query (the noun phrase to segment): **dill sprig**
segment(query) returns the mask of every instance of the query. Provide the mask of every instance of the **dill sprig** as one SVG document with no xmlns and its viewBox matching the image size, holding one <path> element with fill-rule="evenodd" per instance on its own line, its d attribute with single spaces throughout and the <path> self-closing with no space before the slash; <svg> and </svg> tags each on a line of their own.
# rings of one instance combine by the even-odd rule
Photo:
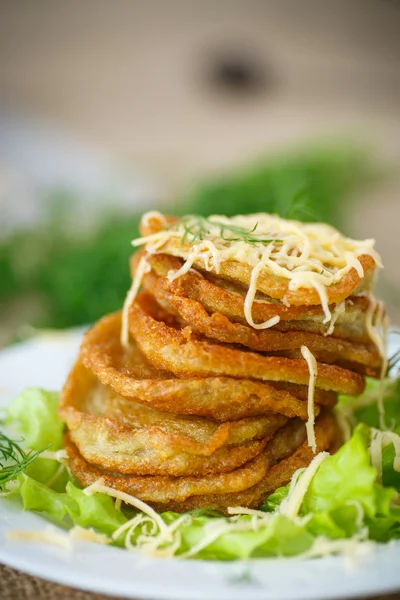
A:
<svg viewBox="0 0 400 600">
<path fill-rule="evenodd" d="M 387 373 L 390 373 L 393 369 L 395 367 L 399 364 L 400 360 L 400 350 L 398 350 L 389 358 L 388 363 L 387 369 Z"/>
<path fill-rule="evenodd" d="M 4 485 L 8 482 L 16 479 L 44 450 L 48 449 L 51 444 L 41 450 L 37 451 L 31 450 L 27 452 L 19 445 L 20 440 L 14 440 L 8 437 L 7 435 L 0 431 L 0 490 L 3 489 Z"/>
<path fill-rule="evenodd" d="M 236 225 L 224 223 L 213 219 L 196 215 L 188 215 L 175 224 L 174 228 L 182 226 L 184 231 L 181 241 L 183 245 L 187 243 L 191 243 L 204 240 L 211 232 L 211 227 L 215 227 L 219 228 L 219 236 L 225 241 L 232 242 L 243 241 L 249 244 L 254 245 L 258 243 L 265 244 L 273 242 L 280 242 L 281 240 L 265 238 L 255 232 L 259 224 L 257 222 L 252 229 L 247 229 L 243 227 Z"/>
</svg>

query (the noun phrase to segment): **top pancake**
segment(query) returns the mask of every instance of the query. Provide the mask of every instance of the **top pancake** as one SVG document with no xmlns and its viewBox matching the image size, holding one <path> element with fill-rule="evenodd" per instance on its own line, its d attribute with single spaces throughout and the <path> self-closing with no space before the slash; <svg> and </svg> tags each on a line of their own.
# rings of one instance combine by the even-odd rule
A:
<svg viewBox="0 0 400 600">
<path fill-rule="evenodd" d="M 298 287 L 294 289 L 290 285 L 290 279 L 271 272 L 266 268 L 262 268 L 257 276 L 256 290 L 261 292 L 274 299 L 278 299 L 288 306 L 309 306 L 322 304 L 320 295 L 315 287 Z M 363 272 L 363 276 L 353 267 L 348 270 L 339 281 L 334 282 L 326 287 L 327 300 L 329 304 L 342 302 L 352 294 L 370 291 L 373 281 L 373 274 L 377 264 L 375 258 L 370 254 L 365 253 L 356 255 Z M 254 266 L 234 259 L 222 260 L 218 264 L 217 270 L 213 261 L 208 262 L 207 271 L 223 279 L 248 288 L 250 285 Z M 193 248 L 189 241 L 182 243 L 182 239 L 178 237 L 165 238 L 164 243 L 157 245 L 157 252 L 180 257 L 186 259 Z M 142 221 L 141 230 L 142 237 L 154 235 L 168 227 L 177 223 L 177 219 L 154 214 Z M 193 262 L 197 269 L 204 269 L 204 263 L 201 259 L 196 257 Z"/>
<path fill-rule="evenodd" d="M 221 314 L 234 323 L 247 324 L 244 313 L 244 306 L 246 291 L 244 287 L 230 283 L 212 275 L 193 269 L 170 282 L 168 273 L 180 270 L 183 264 L 182 259 L 165 254 L 146 254 L 146 260 L 151 267 L 151 272 L 144 275 L 143 284 L 148 291 L 158 296 L 168 294 L 170 300 L 173 295 L 176 304 L 186 298 L 194 302 L 200 303 L 209 314 Z M 261 323 L 279 315 L 280 321 L 272 327 L 279 331 L 305 331 L 327 335 L 328 331 L 330 336 L 362 344 L 371 343 L 366 321 L 367 313 L 371 311 L 371 320 L 374 321 L 376 311 L 371 305 L 371 300 L 365 296 L 351 296 L 344 303 L 344 310 L 339 312 L 331 332 L 328 324 L 324 324 L 324 313 L 321 306 L 286 306 L 264 294 L 257 293 L 252 306 L 253 319 L 257 323 Z M 139 260 L 144 255 L 142 251 L 131 256 L 131 276 L 134 277 Z M 335 313 L 336 305 L 330 305 L 331 312 Z"/>
</svg>

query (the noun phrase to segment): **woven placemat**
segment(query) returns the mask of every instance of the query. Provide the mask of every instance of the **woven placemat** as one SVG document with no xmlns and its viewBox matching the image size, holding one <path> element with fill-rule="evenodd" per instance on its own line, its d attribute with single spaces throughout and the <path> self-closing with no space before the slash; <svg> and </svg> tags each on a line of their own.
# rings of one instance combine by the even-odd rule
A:
<svg viewBox="0 0 400 600">
<path fill-rule="evenodd" d="M 27 575 L 3 565 L 0 565 L 0 599 L 3 600 L 106 600 L 121 600 L 120 598 L 89 593 L 64 586 L 45 581 L 41 579 Z"/>
<path fill-rule="evenodd" d="M 3 600 L 100 600 L 123 600 L 120 598 L 85 592 L 68 587 L 48 582 L 25 574 L 0 564 L 0 599 Z M 376 597 L 367 600 L 400 600 L 400 593 L 396 594 Z M 141 600 L 136 597 L 135 600 Z"/>
</svg>

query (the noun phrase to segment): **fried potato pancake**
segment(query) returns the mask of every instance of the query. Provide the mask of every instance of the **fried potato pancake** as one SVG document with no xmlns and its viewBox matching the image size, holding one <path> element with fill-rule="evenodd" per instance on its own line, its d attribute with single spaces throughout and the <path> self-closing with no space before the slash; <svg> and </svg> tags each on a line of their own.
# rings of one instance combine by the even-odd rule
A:
<svg viewBox="0 0 400 600">
<path fill-rule="evenodd" d="M 152 272 L 143 276 L 143 287 L 158 297 L 163 294 L 182 299 L 187 298 L 201 304 L 209 314 L 218 313 L 225 316 L 234 323 L 248 324 L 244 314 L 244 305 L 246 289 L 206 273 L 201 273 L 194 268 L 173 281 L 169 281 L 168 274 L 181 268 L 183 264 L 182 259 L 162 254 L 150 254 L 145 257 L 152 268 Z M 323 323 L 325 316 L 321 306 L 287 306 L 258 292 L 252 305 L 252 315 L 255 323 L 262 323 L 276 316 L 280 316 L 280 321 L 272 329 L 279 331 L 305 331 L 326 335 L 330 325 Z M 371 300 L 365 296 L 352 296 L 345 300 L 345 310 L 337 316 L 331 336 L 363 344 L 371 344 L 366 324 L 366 316 Z M 131 258 L 131 274 L 133 278 L 139 260 L 144 251 L 133 254 Z M 335 313 L 335 305 L 330 305 L 331 312 Z"/>
<path fill-rule="evenodd" d="M 87 462 L 82 456 L 68 434 L 65 437 L 65 446 L 68 456 L 68 465 L 76 479 L 84 486 L 89 485 L 101 477 L 106 485 L 130 494 L 146 502 L 153 502 L 166 503 L 170 501 L 181 502 L 192 496 L 202 496 L 210 494 L 223 494 L 242 491 L 259 483 L 266 475 L 271 465 L 266 451 L 244 465 L 227 473 L 205 475 L 201 477 L 191 476 L 180 477 L 166 476 L 130 476 L 108 471 Z"/>
<path fill-rule="evenodd" d="M 156 276 L 152 271 L 143 278 L 143 287 L 156 298 L 157 302 L 167 311 L 177 314 L 183 325 L 189 325 L 195 333 L 199 334 L 223 343 L 243 345 L 259 352 L 274 352 L 298 350 L 302 345 L 306 345 L 318 361 L 332 364 L 356 366 L 359 372 L 374 375 L 379 375 L 382 365 L 382 359 L 376 346 L 372 344 L 368 346 L 304 331 L 283 333 L 272 329 L 257 330 L 250 326 L 232 322 L 226 317 L 219 313 L 209 314 L 200 302 L 189 298 L 176 295 L 167 290 L 168 279 Z M 286 356 L 291 354 L 280 354 Z"/>
<path fill-rule="evenodd" d="M 224 375 L 238 378 L 245 377 L 266 381 L 286 381 L 307 386 L 309 379 L 309 370 L 305 360 L 291 359 L 274 356 L 266 356 L 238 349 L 230 345 L 217 344 L 202 340 L 195 336 L 189 327 L 181 329 L 176 322 L 172 325 L 171 315 L 162 309 L 148 292 L 141 292 L 131 306 L 129 312 L 129 322 L 130 332 L 149 361 L 158 368 L 168 370 L 182 377 L 204 377 Z M 315 386 L 319 388 L 351 395 L 358 395 L 364 390 L 364 380 L 360 375 L 336 366 L 319 363 Z"/>
<path fill-rule="evenodd" d="M 184 512 L 200 508 L 205 506 L 219 510 L 227 515 L 227 508 L 236 506 L 252 508 L 258 508 L 266 499 L 272 493 L 278 488 L 288 484 L 294 474 L 298 469 L 307 467 L 314 456 L 312 450 L 304 439 L 304 429 L 296 429 L 296 423 L 289 422 L 285 427 L 280 430 L 269 444 L 267 450 L 270 460 L 273 465 L 264 479 L 253 487 L 241 492 L 226 494 L 213 494 L 203 497 L 193 496 L 182 502 L 169 502 L 168 505 L 151 503 L 153 507 L 160 512 L 167 510 L 178 512 Z M 317 451 L 336 450 L 337 425 L 332 415 L 326 413 L 319 417 L 316 423 L 316 429 Z"/>
<path fill-rule="evenodd" d="M 319 294 L 314 288 L 299 288 L 295 290 L 289 290 L 289 280 L 271 273 L 266 268 L 258 276 L 256 286 L 257 290 L 273 298 L 282 300 L 286 304 L 292 306 L 302 306 L 321 305 L 321 300 Z M 373 280 L 373 275 L 376 265 L 374 258 L 367 254 L 357 257 L 364 271 L 364 276 L 360 277 L 355 268 L 351 268 L 338 282 L 326 287 L 328 303 L 332 304 L 341 302 L 353 294 L 370 290 Z M 247 264 L 232 260 L 227 260 L 220 263 L 218 273 L 210 266 L 210 272 L 222 278 L 239 284 L 248 288 L 251 281 L 252 267 Z M 154 216 L 141 225 L 141 236 L 150 235 L 157 233 L 178 220 L 170 217 L 160 216 Z M 190 251 L 190 244 L 182 244 L 181 240 L 174 238 L 166 241 L 159 249 L 160 253 L 181 257 L 183 253 Z M 197 259 L 194 264 L 201 270 L 201 265 Z"/>
<path fill-rule="evenodd" d="M 68 466 L 76 478 L 84 488 L 102 477 L 106 485 L 127 493 L 147 502 L 160 512 L 167 510 L 182 512 L 206 506 L 222 509 L 232 506 L 258 507 L 271 492 L 279 487 L 288 483 L 296 470 L 309 464 L 314 455 L 305 441 L 305 426 L 295 419 L 280 429 L 261 455 L 241 468 L 227 474 L 197 478 L 189 477 L 131 477 L 109 472 L 88 463 L 79 453 L 78 450 L 66 434 L 65 445 L 68 456 Z M 334 417 L 326 413 L 317 418 L 316 427 L 317 451 L 329 449 L 337 434 L 337 427 Z"/>
<path fill-rule="evenodd" d="M 288 420 L 283 415 L 273 415 L 220 423 L 199 417 L 191 417 L 162 413 L 133 401 L 125 402 L 122 397 L 122 410 L 119 396 L 98 382 L 91 372 L 78 360 L 70 373 L 62 392 L 59 413 L 69 429 L 71 438 L 88 461 L 109 469 L 115 469 L 122 473 L 147 474 L 199 474 L 232 470 L 259 454 L 267 441 Z M 262 443 L 248 443 L 258 441 Z"/>
<path fill-rule="evenodd" d="M 163 412 L 197 415 L 224 421 L 278 413 L 290 418 L 297 416 L 304 420 L 307 419 L 307 385 L 296 385 L 283 382 L 266 383 L 245 378 L 239 380 L 227 377 L 219 377 L 179 379 L 169 372 L 157 369 L 149 363 L 140 351 L 135 341 L 131 340 L 128 348 L 123 348 L 120 343 L 121 313 L 115 313 L 102 318 L 85 334 L 81 349 L 81 358 L 86 367 L 90 369 L 103 384 L 110 387 L 121 397 L 125 398 L 126 407 L 121 406 L 124 400 L 120 399 L 121 411 L 127 410 L 131 399 L 143 403 Z M 316 414 L 319 404 L 330 406 L 336 404 L 337 396 L 334 392 L 315 389 Z M 156 345 L 160 345 L 159 338 Z"/>
</svg>

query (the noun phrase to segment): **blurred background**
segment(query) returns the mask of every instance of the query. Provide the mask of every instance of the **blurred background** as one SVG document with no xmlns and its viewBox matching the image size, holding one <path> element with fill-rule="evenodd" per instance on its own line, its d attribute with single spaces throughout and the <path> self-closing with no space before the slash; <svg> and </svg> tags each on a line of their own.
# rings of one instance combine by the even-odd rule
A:
<svg viewBox="0 0 400 600">
<path fill-rule="evenodd" d="M 67 327 L 89 322 L 122 304 L 129 281 L 127 261 L 141 212 L 158 207 L 175 215 L 186 212 L 230 214 L 259 211 L 274 211 L 308 220 L 323 219 L 341 228 L 348 236 L 376 238 L 385 266 L 379 285 L 393 321 L 400 323 L 399 225 L 400 219 L 400 0 L 218 0 L 67 0 L 0 0 L 0 346 L 25 337 L 40 327 Z"/>
</svg>

